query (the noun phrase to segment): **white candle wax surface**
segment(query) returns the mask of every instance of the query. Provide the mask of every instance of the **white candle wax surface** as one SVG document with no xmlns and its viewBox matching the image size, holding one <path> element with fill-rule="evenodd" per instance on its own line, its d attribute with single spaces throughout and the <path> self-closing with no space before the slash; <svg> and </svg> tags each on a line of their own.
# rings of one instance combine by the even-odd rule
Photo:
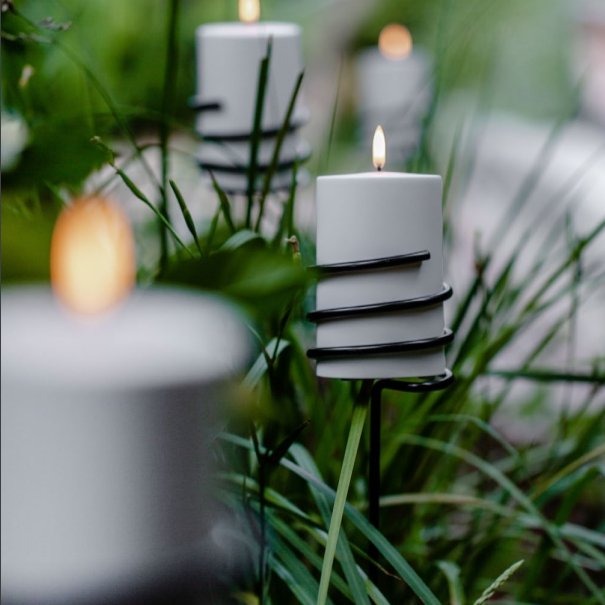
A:
<svg viewBox="0 0 605 605">
<path fill-rule="evenodd" d="M 136 292 L 122 306 L 96 319 L 75 318 L 55 301 L 49 288 L 21 287 L 2 290 L 2 411 L 1 430 L 2 534 L 1 539 L 3 598 L 17 602 L 100 602 L 168 575 L 181 563 L 193 564 L 203 558 L 200 548 L 220 559 L 220 548 L 208 538 L 215 513 L 209 478 L 212 471 L 209 441 L 217 423 L 226 379 L 241 369 L 248 355 L 248 337 L 241 321 L 235 313 L 214 297 L 168 289 Z"/>
<path fill-rule="evenodd" d="M 135 291 L 122 305 L 99 316 L 81 317 L 71 312 L 56 300 L 49 288 L 31 286 L 16 288 L 5 288 L 2 293 L 2 361 L 3 385 L 24 384 L 34 387 L 34 383 L 71 390 L 147 390 L 185 384 L 199 384 L 226 377 L 241 367 L 247 353 L 245 330 L 225 303 L 212 297 L 191 292 L 158 288 Z"/>
<path fill-rule="evenodd" d="M 214 136 L 250 133 L 253 122 L 260 63 L 267 53 L 268 44 L 271 39 L 272 48 L 262 125 L 264 130 L 278 129 L 283 122 L 296 81 L 303 68 L 300 38 L 300 29 L 296 24 L 267 22 L 247 23 L 235 23 L 202 24 L 196 31 L 197 53 L 197 97 L 200 102 L 218 102 L 221 106 L 219 110 L 200 113 L 197 120 L 197 131 L 203 135 Z M 299 95 L 292 120 L 299 124 L 306 120 L 307 114 Z"/>
<path fill-rule="evenodd" d="M 323 277 L 318 284 L 316 296 L 318 310 L 389 302 L 434 295 L 443 289 L 442 242 L 441 177 L 433 175 L 421 175 L 386 172 L 370 172 L 358 174 L 319 177 L 317 183 L 317 264 L 322 265 L 375 259 L 428 250 L 431 258 L 419 264 L 391 269 L 366 271 Z M 388 312 L 320 322 L 317 329 L 317 347 L 332 347 L 381 344 L 438 337 L 445 331 L 442 303 L 423 310 Z M 445 370 L 445 361 L 442 350 L 377 357 L 320 360 L 316 370 L 319 376 L 346 378 L 384 378 L 437 375 Z"/>
</svg>

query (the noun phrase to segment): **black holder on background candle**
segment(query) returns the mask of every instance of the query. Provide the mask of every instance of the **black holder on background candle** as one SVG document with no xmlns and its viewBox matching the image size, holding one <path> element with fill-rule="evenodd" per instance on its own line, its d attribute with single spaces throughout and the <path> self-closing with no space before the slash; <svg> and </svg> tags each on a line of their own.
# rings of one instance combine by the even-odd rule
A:
<svg viewBox="0 0 605 605">
<path fill-rule="evenodd" d="M 412 381 L 403 379 L 388 378 L 372 379 L 370 402 L 370 440 L 368 486 L 368 516 L 371 523 L 378 529 L 380 521 L 380 509 L 379 502 L 381 486 L 380 468 L 381 452 L 381 417 L 382 395 L 385 390 L 414 393 L 425 393 L 445 389 L 455 381 L 451 370 L 445 369 L 443 374 Z M 357 346 L 311 348 L 307 352 L 308 357 L 317 360 L 359 358 L 405 353 L 423 352 L 443 347 L 453 341 L 453 332 L 446 328 L 441 336 L 400 342 L 372 344 Z M 451 297 L 453 292 L 450 286 L 444 283 L 440 291 L 431 295 L 382 303 L 317 310 L 308 313 L 307 318 L 314 323 L 334 321 L 344 318 L 369 316 L 398 311 L 427 309 L 443 302 Z M 319 265 L 312 267 L 319 273 L 318 277 L 390 269 L 419 264 L 430 259 L 430 251 L 423 250 L 412 253 L 367 260 L 325 265 Z M 371 556 L 377 554 L 371 545 Z M 373 580 L 375 575 L 372 567 L 370 576 Z"/>
<path fill-rule="evenodd" d="M 252 143 L 252 131 L 207 134 L 196 131 L 201 140 L 200 154 L 198 164 L 202 172 L 212 173 L 223 190 L 231 194 L 244 194 L 249 192 L 248 174 L 250 169 L 249 160 L 249 150 Z M 294 136 L 295 151 L 285 156 L 281 153 L 271 180 L 270 190 L 274 192 L 290 190 L 292 171 L 295 165 L 299 166 L 308 160 L 311 154 L 311 148 L 306 142 L 297 136 L 297 132 L 307 122 L 306 118 L 291 122 L 286 133 L 286 137 Z M 222 111 L 223 105 L 218 101 L 202 101 L 194 97 L 190 102 L 190 107 L 197 113 Z M 264 178 L 271 165 L 271 160 L 263 160 L 259 157 L 256 166 L 257 177 L 253 186 L 254 192 L 263 189 Z M 259 131 L 259 144 L 276 141 L 281 128 L 270 128 Z M 300 169 L 297 174 L 297 183 L 306 180 L 307 172 Z M 217 150 L 212 160 L 205 158 L 204 151 Z M 234 148 L 239 145 L 244 153 L 237 153 Z"/>
</svg>

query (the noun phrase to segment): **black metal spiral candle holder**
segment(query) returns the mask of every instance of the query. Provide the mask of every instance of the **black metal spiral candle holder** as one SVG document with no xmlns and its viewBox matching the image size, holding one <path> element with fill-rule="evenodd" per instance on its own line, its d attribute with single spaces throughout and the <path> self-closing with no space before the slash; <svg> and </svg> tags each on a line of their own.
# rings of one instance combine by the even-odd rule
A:
<svg viewBox="0 0 605 605">
<path fill-rule="evenodd" d="M 198 129 L 197 133 L 201 140 L 198 158 L 198 165 L 203 172 L 212 173 L 223 190 L 227 193 L 238 194 L 249 193 L 250 149 L 253 142 L 253 130 L 230 133 L 204 133 Z M 295 165 L 300 166 L 310 157 L 311 147 L 297 135 L 299 130 L 307 121 L 309 117 L 305 114 L 300 115 L 289 124 L 284 142 L 288 141 L 291 147 L 289 153 L 281 152 L 272 176 L 269 189 L 273 192 L 290 189 L 292 185 L 292 172 Z M 271 158 L 280 128 L 261 129 L 258 135 L 259 151 L 256 164 L 256 179 L 252 186 L 253 192 L 262 189 L 266 174 L 272 166 Z M 223 111 L 223 104 L 217 101 L 204 101 L 194 98 L 190 102 L 191 108 L 197 113 Z M 297 172 L 297 183 L 306 178 L 306 171 L 302 170 Z"/>
<path fill-rule="evenodd" d="M 443 374 L 418 380 L 378 379 L 372 381 L 370 401 L 370 439 L 368 492 L 369 496 L 369 519 L 375 527 L 379 527 L 381 413 L 382 393 L 386 390 L 415 393 L 430 392 L 445 389 L 455 381 L 452 372 L 447 368 Z M 311 348 L 307 352 L 308 357 L 315 360 L 340 359 L 389 355 L 405 353 L 423 352 L 440 348 L 453 341 L 453 331 L 446 328 L 442 335 L 429 338 L 390 343 L 374 343 L 358 346 L 330 347 Z M 453 295 L 452 288 L 444 283 L 440 291 L 431 295 L 381 303 L 317 310 L 308 313 L 307 318 L 314 323 L 337 321 L 344 318 L 361 317 L 400 311 L 428 309 L 442 303 Z M 421 250 L 412 253 L 366 260 L 325 265 L 317 265 L 313 267 L 319 274 L 319 278 L 350 273 L 391 269 L 419 264 L 430 259 L 429 250 Z"/>
</svg>

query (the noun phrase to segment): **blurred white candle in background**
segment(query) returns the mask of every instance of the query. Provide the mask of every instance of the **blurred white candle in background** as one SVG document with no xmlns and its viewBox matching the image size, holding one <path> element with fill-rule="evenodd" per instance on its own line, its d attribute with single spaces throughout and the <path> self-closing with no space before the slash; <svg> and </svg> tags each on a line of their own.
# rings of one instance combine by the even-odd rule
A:
<svg viewBox="0 0 605 605">
<path fill-rule="evenodd" d="M 421 122 L 428 108 L 432 93 L 432 62 L 424 52 L 414 46 L 411 34 L 405 26 L 397 24 L 389 24 L 381 31 L 377 46 L 361 50 L 356 59 L 358 112 L 360 120 L 362 148 L 367 148 L 371 141 L 376 123 L 382 124 L 389 134 L 387 151 L 392 165 L 402 166 L 418 145 L 421 133 Z"/>
<path fill-rule="evenodd" d="M 218 298 L 172 289 L 136 290 L 118 306 L 133 285 L 134 261 L 130 231 L 119 209 L 102 199 L 80 200 L 59 219 L 52 243 L 52 270 L 56 295 L 45 285 L 2 288 L 2 393 L 1 444 L 2 520 L 1 553 L 3 601 L 20 603 L 119 602 L 147 586 L 173 577 L 188 566 L 203 574 L 204 561 L 222 565 L 221 548 L 210 539 L 216 508 L 210 485 L 212 466 L 209 444 L 219 416 L 225 385 L 247 360 L 248 344 L 245 328 L 237 314 Z M 82 312 L 96 315 L 73 314 L 67 306 L 74 304 Z"/>
<path fill-rule="evenodd" d="M 203 138 L 198 157 L 201 164 L 211 169 L 219 182 L 227 189 L 240 190 L 245 189 L 246 175 L 233 169 L 248 165 L 250 150 L 249 140 L 253 125 L 260 63 L 266 55 L 270 40 L 272 48 L 262 121 L 263 138 L 258 151 L 258 163 L 262 171 L 270 162 L 277 132 L 283 123 L 296 82 L 303 69 L 300 26 L 292 23 L 258 22 L 260 11 L 259 0 L 239 0 L 240 22 L 214 23 L 199 26 L 196 31 L 197 84 L 196 103 L 199 112 L 196 122 L 196 131 Z M 303 143 L 294 131 L 285 137 L 280 157 L 283 162 L 291 164 L 297 157 L 308 155 L 308 146 Z M 300 94 L 290 122 L 297 127 L 307 122 L 308 114 Z M 291 170 L 286 167 L 278 172 L 275 179 L 285 186 L 289 186 Z"/>
</svg>

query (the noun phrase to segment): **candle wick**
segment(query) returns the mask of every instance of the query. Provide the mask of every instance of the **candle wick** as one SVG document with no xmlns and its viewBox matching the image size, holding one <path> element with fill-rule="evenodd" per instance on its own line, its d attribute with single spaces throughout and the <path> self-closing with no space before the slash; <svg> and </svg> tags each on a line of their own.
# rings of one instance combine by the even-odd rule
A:
<svg viewBox="0 0 605 605">
<path fill-rule="evenodd" d="M 382 167 L 380 166 L 378 166 L 377 169 L 378 172 L 382 171 Z"/>
</svg>

